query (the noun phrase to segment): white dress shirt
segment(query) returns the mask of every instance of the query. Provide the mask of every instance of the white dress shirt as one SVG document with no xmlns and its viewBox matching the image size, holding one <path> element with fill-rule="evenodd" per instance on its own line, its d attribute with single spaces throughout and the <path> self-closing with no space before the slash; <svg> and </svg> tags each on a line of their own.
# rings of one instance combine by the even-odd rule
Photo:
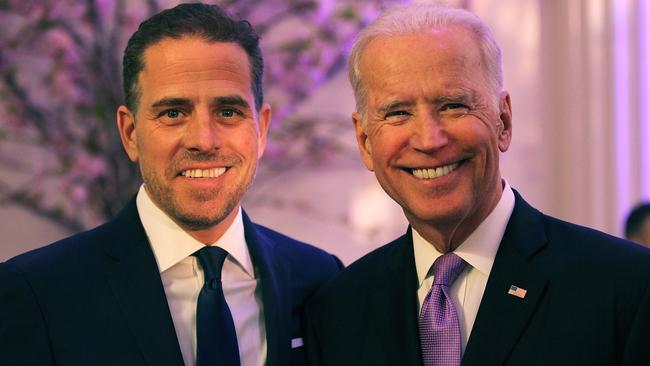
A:
<svg viewBox="0 0 650 366">
<path fill-rule="evenodd" d="M 464 351 L 468 341 L 498 248 L 513 210 L 515 198 L 511 188 L 504 179 L 504 186 L 503 193 L 497 205 L 484 221 L 477 228 L 454 252 L 469 264 L 450 287 L 450 294 L 458 312 L 461 329 L 462 351 Z M 420 309 L 427 294 L 433 283 L 433 263 L 442 253 L 438 252 L 435 247 L 424 239 L 416 230 L 412 230 L 413 242 L 416 266 L 419 281 L 418 296 Z"/>
<path fill-rule="evenodd" d="M 138 212 L 156 259 L 185 365 L 194 366 L 196 355 L 196 313 L 198 297 L 204 282 L 203 271 L 193 253 L 202 248 L 203 244 L 190 236 L 153 203 L 142 185 L 136 199 Z M 267 347 L 261 293 L 245 240 L 241 209 L 240 209 L 234 221 L 221 238 L 212 244 L 221 247 L 229 253 L 222 269 L 222 281 L 225 297 L 231 311 L 237 335 L 241 364 L 245 366 L 260 366 L 265 364 Z"/>
</svg>

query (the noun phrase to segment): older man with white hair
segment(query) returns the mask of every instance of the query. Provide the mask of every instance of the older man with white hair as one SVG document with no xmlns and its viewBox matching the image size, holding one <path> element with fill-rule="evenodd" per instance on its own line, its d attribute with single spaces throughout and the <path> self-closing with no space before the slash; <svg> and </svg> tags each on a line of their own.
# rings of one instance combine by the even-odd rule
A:
<svg viewBox="0 0 650 366">
<path fill-rule="evenodd" d="M 547 216 L 530 206 L 501 176 L 498 156 L 509 148 L 513 127 L 510 93 L 504 90 L 500 50 L 487 24 L 468 11 L 437 5 L 411 4 L 389 10 L 359 34 L 349 62 L 350 79 L 355 92 L 357 110 L 352 116 L 361 157 L 388 195 L 400 205 L 410 225 L 405 235 L 360 259 L 323 287 L 307 307 L 307 347 L 311 365 L 545 365 L 650 365 L 650 250 L 619 239 Z"/>
</svg>

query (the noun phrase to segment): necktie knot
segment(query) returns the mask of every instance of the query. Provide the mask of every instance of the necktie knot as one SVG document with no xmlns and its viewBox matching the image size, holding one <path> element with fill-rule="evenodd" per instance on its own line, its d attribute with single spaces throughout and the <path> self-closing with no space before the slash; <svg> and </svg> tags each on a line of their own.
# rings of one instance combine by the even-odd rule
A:
<svg viewBox="0 0 650 366">
<path fill-rule="evenodd" d="M 451 285 L 464 269 L 467 264 L 464 260 L 452 252 L 448 252 L 436 259 L 433 266 L 434 272 L 434 285 L 441 285 L 449 287 Z"/>
<path fill-rule="evenodd" d="M 213 287 L 212 283 L 216 280 L 221 280 L 221 273 L 224 262 L 228 254 L 227 251 L 217 246 L 205 246 L 193 254 L 198 260 L 204 272 L 205 283 L 211 283 L 211 287 Z"/>
</svg>

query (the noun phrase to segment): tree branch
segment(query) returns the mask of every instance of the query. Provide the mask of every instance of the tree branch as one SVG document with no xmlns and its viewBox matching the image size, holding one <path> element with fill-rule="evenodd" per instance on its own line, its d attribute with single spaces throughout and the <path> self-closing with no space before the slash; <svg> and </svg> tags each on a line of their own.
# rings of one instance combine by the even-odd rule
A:
<svg viewBox="0 0 650 366">
<path fill-rule="evenodd" d="M 55 223 L 71 232 L 77 232 L 84 229 L 84 225 L 77 220 L 66 216 L 61 210 L 42 207 L 40 203 L 35 199 L 31 197 L 24 191 L 13 191 L 10 186 L 4 182 L 0 181 L 0 195 L 4 196 L 3 199 L 19 206 L 34 214 L 39 217 L 46 219 Z"/>
</svg>

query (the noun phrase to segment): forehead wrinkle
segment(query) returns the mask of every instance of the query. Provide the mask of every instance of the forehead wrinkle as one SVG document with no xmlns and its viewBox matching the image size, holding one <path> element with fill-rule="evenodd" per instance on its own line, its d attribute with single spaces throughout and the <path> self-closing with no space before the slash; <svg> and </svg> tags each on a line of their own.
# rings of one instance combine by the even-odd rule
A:
<svg viewBox="0 0 650 366">
<path fill-rule="evenodd" d="M 224 82 L 230 84 L 241 75 L 235 68 L 222 67 L 214 65 L 210 69 L 184 70 L 180 70 L 172 65 L 168 65 L 160 71 L 156 71 L 156 75 L 161 74 L 166 75 L 166 79 L 161 82 L 161 86 L 185 85 L 189 83 L 205 83 Z M 147 76 L 145 71 L 142 76 Z"/>
<path fill-rule="evenodd" d="M 391 99 L 398 100 L 412 99 L 415 103 L 424 103 L 431 104 L 447 100 L 468 101 L 470 105 L 477 106 L 491 104 L 487 97 L 482 95 L 480 86 L 487 83 L 483 60 L 479 52 L 464 51 L 449 46 L 450 42 L 457 44 L 459 39 L 466 41 L 466 34 L 450 39 L 444 34 L 434 33 L 427 35 L 410 35 L 391 37 L 379 37 L 372 40 L 367 44 L 359 60 L 359 71 L 365 94 L 365 106 L 381 106 Z M 408 54 L 409 57 L 390 57 L 396 54 Z M 415 44 L 417 52 L 412 52 Z M 447 38 L 440 38 L 441 34 Z"/>
<path fill-rule="evenodd" d="M 426 99 L 430 102 L 443 97 L 450 99 L 472 99 L 476 97 L 477 91 L 465 85 L 470 84 L 465 71 L 460 68 L 448 68 L 443 72 L 438 72 L 434 76 L 432 81 L 431 72 L 422 72 L 423 76 L 416 81 L 411 80 L 406 81 L 402 78 L 403 72 L 389 73 L 382 77 L 373 75 L 366 85 L 367 85 L 370 100 L 374 99 L 377 100 L 376 95 L 388 94 L 388 97 L 379 97 L 379 99 L 390 100 L 387 102 L 380 101 L 383 106 L 392 103 L 391 99 L 397 102 L 411 100 L 415 101 L 421 99 Z M 403 84 L 407 82 L 411 83 L 406 88 Z"/>
<path fill-rule="evenodd" d="M 165 84 L 170 85 L 186 82 L 217 81 L 231 81 L 244 76 L 249 84 L 251 79 L 249 61 L 247 56 L 241 60 L 237 58 L 237 53 L 242 53 L 245 57 L 245 51 L 234 42 L 220 42 L 212 43 L 190 37 L 178 39 L 166 39 L 147 48 L 143 54 L 143 68 L 138 79 L 148 75 L 152 77 L 161 74 L 167 75 Z M 212 57 L 206 57 L 184 51 L 195 43 L 200 44 L 206 43 L 210 45 L 221 45 L 228 47 L 220 53 L 209 51 Z"/>
</svg>

